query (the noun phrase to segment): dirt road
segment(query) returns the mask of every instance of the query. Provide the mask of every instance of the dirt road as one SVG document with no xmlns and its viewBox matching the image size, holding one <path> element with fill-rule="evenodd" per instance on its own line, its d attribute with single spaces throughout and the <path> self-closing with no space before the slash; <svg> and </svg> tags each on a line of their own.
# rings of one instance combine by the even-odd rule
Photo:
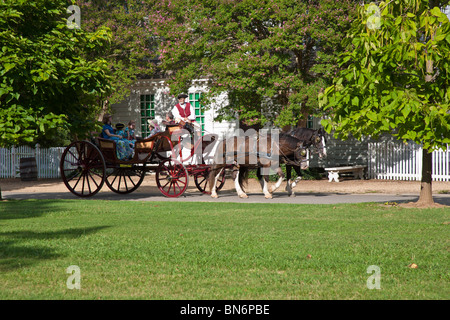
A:
<svg viewBox="0 0 450 320">
<path fill-rule="evenodd" d="M 420 182 L 416 181 L 357 180 L 348 179 L 338 183 L 330 182 L 326 179 L 320 180 L 302 180 L 294 190 L 297 197 L 289 197 L 285 191 L 285 182 L 274 194 L 273 199 L 264 199 L 259 182 L 251 178 L 245 191 L 250 195 L 249 199 L 239 199 L 234 190 L 234 185 L 232 179 L 227 179 L 226 183 L 219 194 L 220 198 L 216 200 L 199 192 L 191 179 L 190 185 L 183 196 L 172 200 L 177 201 L 225 201 L 244 202 L 305 203 L 319 203 L 366 202 L 386 202 L 393 201 L 402 202 L 415 201 L 420 193 Z M 0 179 L 0 187 L 4 199 L 79 199 L 68 191 L 61 179 L 43 179 L 36 181 L 28 182 L 17 179 Z M 92 199 L 125 200 L 164 201 L 169 199 L 162 196 L 156 185 L 154 177 L 150 175 L 135 192 L 125 195 L 118 195 L 109 190 L 106 186 Z M 450 182 L 433 182 L 433 193 L 436 202 L 450 206 Z"/>
</svg>

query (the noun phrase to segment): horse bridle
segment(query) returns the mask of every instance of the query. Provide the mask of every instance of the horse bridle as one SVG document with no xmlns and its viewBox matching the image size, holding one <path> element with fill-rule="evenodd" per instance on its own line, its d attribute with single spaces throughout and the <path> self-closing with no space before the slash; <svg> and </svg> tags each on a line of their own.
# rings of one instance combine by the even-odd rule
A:
<svg viewBox="0 0 450 320">
<path fill-rule="evenodd" d="M 305 158 L 306 159 L 302 160 L 301 157 L 306 157 L 307 154 L 306 149 L 308 148 L 302 145 L 296 145 L 298 146 L 294 149 L 287 148 L 288 150 L 293 152 L 294 156 L 294 160 L 293 161 L 291 160 L 286 156 L 278 145 L 278 149 L 284 159 L 285 163 L 289 165 L 293 165 L 297 166 L 304 162 L 309 160 Z M 298 149 L 302 149 L 302 151 L 300 153 L 300 160 L 297 156 L 297 151 Z"/>
<path fill-rule="evenodd" d="M 321 146 L 319 146 L 322 141 L 323 136 L 319 135 L 313 135 L 312 138 L 312 142 L 307 145 L 308 148 L 310 148 L 312 144 L 313 145 L 315 149 L 318 149 L 313 153 L 318 153 L 322 150 L 324 149 L 323 143 Z"/>
</svg>

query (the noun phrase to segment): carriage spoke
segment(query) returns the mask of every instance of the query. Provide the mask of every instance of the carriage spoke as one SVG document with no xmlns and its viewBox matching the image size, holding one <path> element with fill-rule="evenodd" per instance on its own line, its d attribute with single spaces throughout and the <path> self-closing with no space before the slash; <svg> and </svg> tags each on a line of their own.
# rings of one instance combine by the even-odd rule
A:
<svg viewBox="0 0 450 320">
<path fill-rule="evenodd" d="M 69 182 L 76 178 L 77 176 L 78 178 L 81 173 L 82 172 L 78 170 L 80 169 L 66 169 L 69 170 L 72 172 L 75 172 L 76 170 L 76 174 L 75 174 L 69 178 L 68 177 L 67 182 Z"/>
<path fill-rule="evenodd" d="M 126 180 L 126 174 L 125 170 L 122 170 L 123 179 L 125 187 L 125 190 L 128 190 L 128 188 Z"/>
<path fill-rule="evenodd" d="M 78 160 L 78 158 L 74 153 L 73 154 L 71 150 L 68 150 L 68 154 L 69 152 L 73 157 L 74 159 Z"/>
<path fill-rule="evenodd" d="M 72 188 L 74 190 L 75 190 L 83 175 L 81 171 L 80 173 L 81 173 L 79 177 L 78 178 L 77 182 L 75 184 Z"/>
<path fill-rule="evenodd" d="M 129 181 L 134 185 L 132 186 L 136 186 L 136 185 L 131 177 L 132 176 L 128 176 Z"/>
<path fill-rule="evenodd" d="M 169 180 L 168 180 L 166 184 L 163 186 L 162 185 L 162 189 L 166 189 L 164 188 L 170 183 L 172 182 Z"/>
<path fill-rule="evenodd" d="M 115 170 L 117 169 L 113 169 L 112 173 L 107 176 L 107 178 L 108 178 L 113 175 L 116 171 Z M 115 175 L 113 181 L 112 180 L 111 184 L 112 186 L 117 178 L 117 175 Z"/>
<path fill-rule="evenodd" d="M 88 172 L 89 175 L 92 180 L 95 184 L 98 189 L 99 186 L 92 175 L 90 174 L 92 173 Z"/>
<path fill-rule="evenodd" d="M 169 195 L 170 193 L 170 191 L 173 186 L 173 193 L 171 194 L 175 194 L 176 193 L 175 190 L 175 183 L 172 181 L 170 186 L 168 190 Z"/>
<path fill-rule="evenodd" d="M 122 177 L 120 173 L 120 171 L 118 176 L 119 178 L 118 183 L 117 190 L 120 190 L 121 181 Z"/>
<path fill-rule="evenodd" d="M 91 159 L 89 158 L 87 163 L 86 164 L 87 167 L 91 167 L 91 164 L 98 162 L 98 159 L 94 158 L 96 159 Z"/>
<path fill-rule="evenodd" d="M 176 191 L 175 186 L 178 186 L 175 181 L 173 184 L 173 194 L 176 194 Z"/>
<path fill-rule="evenodd" d="M 82 187 L 81 194 L 84 195 L 84 189 L 85 179 L 85 175 L 84 172 L 82 176 L 83 178 Z"/>
<path fill-rule="evenodd" d="M 198 180 L 199 185 L 202 185 L 203 183 L 204 181 L 205 183 L 206 177 L 203 176 L 203 179 L 199 181 Z"/>
<path fill-rule="evenodd" d="M 100 178 L 102 178 L 102 176 L 96 172 L 94 171 L 92 171 L 92 173 Z"/>
<path fill-rule="evenodd" d="M 183 183 L 181 184 L 186 185 L 186 183 L 179 179 L 175 182 L 178 184 L 179 183 Z"/>
<path fill-rule="evenodd" d="M 84 175 L 86 176 L 86 180 L 88 187 L 89 193 L 91 193 L 91 189 L 89 181 L 89 172 L 88 172 Z"/>
<path fill-rule="evenodd" d="M 172 186 L 172 181 L 168 181 L 163 187 L 161 187 L 165 192 L 169 192 Z"/>
</svg>

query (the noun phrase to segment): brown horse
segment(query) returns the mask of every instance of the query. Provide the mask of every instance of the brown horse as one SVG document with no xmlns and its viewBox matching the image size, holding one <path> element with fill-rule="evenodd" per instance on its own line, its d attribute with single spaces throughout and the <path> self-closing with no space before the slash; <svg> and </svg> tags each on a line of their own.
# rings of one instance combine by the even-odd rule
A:
<svg viewBox="0 0 450 320">
<path fill-rule="evenodd" d="M 280 163 L 294 163 L 299 166 L 305 161 L 306 151 L 301 140 L 287 134 L 281 133 L 279 134 L 256 134 L 249 136 L 237 136 L 221 141 L 217 147 L 209 178 L 210 193 L 212 197 L 217 198 L 216 185 L 216 181 L 224 169 L 231 165 L 233 168 L 235 187 L 239 197 L 244 198 L 248 197 L 243 190 L 243 186 L 247 179 L 249 169 L 257 169 L 257 176 L 266 198 L 272 198 L 272 194 L 281 184 L 284 178 L 284 175 L 280 167 Z M 278 174 L 279 178 L 276 184 L 269 191 L 268 187 L 269 173 L 272 168 Z"/>
<path fill-rule="evenodd" d="M 320 159 L 327 156 L 326 147 L 326 139 L 324 130 L 322 128 L 315 130 L 314 129 L 297 127 L 287 133 L 288 134 L 297 138 L 303 142 L 305 148 L 309 149 L 313 147 L 312 152 L 318 153 Z M 293 189 L 296 185 L 302 178 L 301 167 L 296 165 L 286 164 L 286 177 L 287 179 L 286 190 L 289 196 L 295 196 Z M 291 179 L 291 174 L 293 168 L 297 174 L 297 178 L 293 181 Z"/>
</svg>

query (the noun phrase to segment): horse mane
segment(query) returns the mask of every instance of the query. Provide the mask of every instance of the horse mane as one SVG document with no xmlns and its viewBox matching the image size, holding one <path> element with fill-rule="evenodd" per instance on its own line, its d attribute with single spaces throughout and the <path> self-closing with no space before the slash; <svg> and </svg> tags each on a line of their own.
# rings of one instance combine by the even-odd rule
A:
<svg viewBox="0 0 450 320">
<path fill-rule="evenodd" d="M 296 127 L 288 132 L 289 135 L 297 137 L 300 139 L 300 137 L 305 137 L 306 139 L 310 139 L 315 131 L 316 131 L 315 129 L 299 127 Z"/>
<path fill-rule="evenodd" d="M 279 134 L 279 138 L 282 138 L 295 141 L 302 141 L 294 135 L 290 134 L 291 133 L 280 132 Z"/>
</svg>

